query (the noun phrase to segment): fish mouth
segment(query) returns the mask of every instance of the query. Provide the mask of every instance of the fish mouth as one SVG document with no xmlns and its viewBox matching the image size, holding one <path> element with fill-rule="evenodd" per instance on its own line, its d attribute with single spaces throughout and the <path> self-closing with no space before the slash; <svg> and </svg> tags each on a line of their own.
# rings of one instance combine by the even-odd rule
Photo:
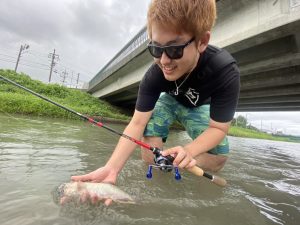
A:
<svg viewBox="0 0 300 225">
<path fill-rule="evenodd" d="M 64 192 L 66 183 L 64 183 L 54 188 L 53 192 L 52 190 L 52 195 L 54 203 L 58 205 L 59 204 L 61 199 L 64 195 Z"/>
</svg>

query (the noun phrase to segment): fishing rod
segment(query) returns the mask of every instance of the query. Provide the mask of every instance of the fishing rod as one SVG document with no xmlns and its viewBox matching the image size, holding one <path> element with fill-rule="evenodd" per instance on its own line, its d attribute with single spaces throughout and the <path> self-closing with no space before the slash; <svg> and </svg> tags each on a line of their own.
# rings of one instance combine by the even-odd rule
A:
<svg viewBox="0 0 300 225">
<path fill-rule="evenodd" d="M 154 155 L 154 160 L 155 164 L 154 167 L 157 167 L 166 172 L 173 170 L 173 165 L 174 157 L 170 156 L 162 156 L 161 153 L 163 151 L 156 147 L 153 147 L 148 144 L 131 137 L 123 133 L 121 133 L 109 127 L 98 121 L 97 121 L 90 117 L 81 114 L 73 110 L 53 101 L 48 98 L 25 87 L 7 78 L 0 75 L 0 79 L 1 79 L 14 85 L 40 98 L 61 108 L 80 117 L 81 118 L 99 127 L 101 127 L 107 130 L 131 141 L 142 147 L 143 147 L 151 151 Z M 218 176 L 209 174 L 199 167 L 198 166 L 194 166 L 186 169 L 197 176 L 202 176 L 209 179 L 215 184 L 222 187 L 226 186 L 226 180 Z M 147 174 L 147 178 L 152 178 L 152 172 L 151 174 L 152 167 L 149 167 Z M 180 179 L 180 175 L 176 166 L 175 171 L 175 177 L 177 180 Z"/>
</svg>

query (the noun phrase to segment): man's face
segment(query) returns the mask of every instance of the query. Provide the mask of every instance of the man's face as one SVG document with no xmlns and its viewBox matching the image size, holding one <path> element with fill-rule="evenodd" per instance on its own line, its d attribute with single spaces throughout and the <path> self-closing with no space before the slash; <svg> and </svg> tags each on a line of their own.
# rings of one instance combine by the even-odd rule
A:
<svg viewBox="0 0 300 225">
<path fill-rule="evenodd" d="M 187 45 L 184 49 L 182 58 L 176 59 L 170 59 L 167 55 L 165 51 L 160 58 L 154 58 L 155 63 L 157 63 L 162 70 L 164 75 L 166 79 L 170 81 L 174 81 L 193 70 L 197 64 L 200 56 L 196 43 L 194 41 Z M 181 45 L 186 43 L 193 38 L 190 34 L 184 32 L 178 33 L 175 32 L 170 29 L 168 29 L 164 26 L 154 23 L 152 26 L 152 43 L 161 47 L 173 45 Z"/>
</svg>

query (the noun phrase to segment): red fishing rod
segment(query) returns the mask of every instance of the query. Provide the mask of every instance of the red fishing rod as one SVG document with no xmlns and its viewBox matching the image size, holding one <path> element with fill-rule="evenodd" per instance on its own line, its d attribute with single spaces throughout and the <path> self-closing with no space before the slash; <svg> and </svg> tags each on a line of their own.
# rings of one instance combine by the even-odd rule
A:
<svg viewBox="0 0 300 225">
<path fill-rule="evenodd" d="M 165 156 L 167 157 L 162 156 L 161 153 L 162 152 L 159 148 L 153 147 L 148 144 L 131 137 L 123 133 L 121 133 L 109 127 L 98 121 L 97 121 L 90 117 L 81 114 L 56 102 L 53 101 L 48 98 L 25 87 L 7 78 L 0 75 L 0 79 L 1 79 L 14 85 L 40 98 L 61 108 L 80 117 L 81 118 L 99 127 L 101 127 L 114 133 L 135 143 L 140 146 L 152 151 L 155 156 L 155 158 L 158 162 L 161 169 L 165 171 L 169 171 L 169 169 L 168 168 L 172 166 L 172 163 L 174 159 L 174 157 L 170 156 Z M 202 176 L 207 178 L 217 185 L 222 186 L 226 186 L 226 180 L 220 177 L 213 175 L 211 175 L 204 171 L 199 167 L 195 166 L 191 168 L 186 169 L 189 171 L 198 176 Z"/>
</svg>

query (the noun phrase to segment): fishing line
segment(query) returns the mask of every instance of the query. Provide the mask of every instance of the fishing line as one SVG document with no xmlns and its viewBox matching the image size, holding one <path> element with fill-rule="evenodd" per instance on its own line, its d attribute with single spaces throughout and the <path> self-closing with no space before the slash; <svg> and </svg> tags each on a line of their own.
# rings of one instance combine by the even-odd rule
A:
<svg viewBox="0 0 300 225">
<path fill-rule="evenodd" d="M 162 151 L 159 148 L 153 147 L 148 144 L 131 137 L 123 133 L 121 133 L 107 126 L 102 123 L 73 110 L 53 101 L 48 98 L 25 87 L 7 78 L 0 75 L 0 79 L 1 79 L 14 85 L 40 98 L 61 108 L 80 117 L 81 118 L 97 126 L 101 127 L 114 133 L 135 143 L 140 146 L 152 151 L 156 159 L 157 157 L 161 160 L 163 158 L 164 158 L 163 165 L 167 165 L 167 167 L 173 163 L 174 157 L 170 156 L 163 157 L 161 154 Z M 196 175 L 205 177 L 212 181 L 215 184 L 221 186 L 226 186 L 226 180 L 220 177 L 215 175 L 211 175 L 206 172 L 199 167 L 195 166 L 191 168 L 187 168 L 187 170 Z"/>
</svg>

